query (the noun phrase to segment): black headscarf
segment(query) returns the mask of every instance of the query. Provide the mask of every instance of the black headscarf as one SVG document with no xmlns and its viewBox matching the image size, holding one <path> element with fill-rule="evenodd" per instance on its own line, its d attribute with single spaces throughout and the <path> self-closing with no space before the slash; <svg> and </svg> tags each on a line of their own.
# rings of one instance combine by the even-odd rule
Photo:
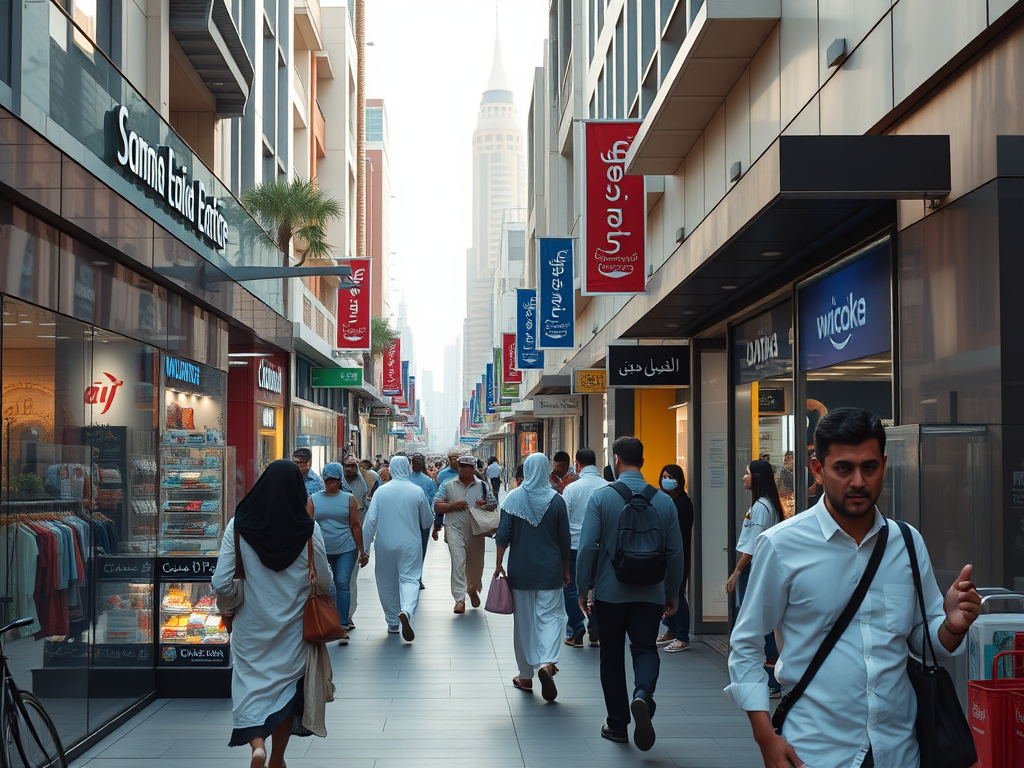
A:
<svg viewBox="0 0 1024 768">
<path fill-rule="evenodd" d="M 289 460 L 277 460 L 268 465 L 253 487 L 237 506 L 235 512 L 235 525 L 240 535 L 254 549 L 264 566 L 278 572 L 290 567 L 313 534 L 314 522 L 305 509 L 307 496 L 302 475 L 297 465 Z"/>
</svg>

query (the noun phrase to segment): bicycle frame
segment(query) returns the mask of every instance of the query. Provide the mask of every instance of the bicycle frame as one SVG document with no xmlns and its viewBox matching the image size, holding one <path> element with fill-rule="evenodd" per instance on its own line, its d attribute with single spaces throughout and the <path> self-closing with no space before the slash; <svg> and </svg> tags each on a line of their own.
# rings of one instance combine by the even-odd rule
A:
<svg viewBox="0 0 1024 768">
<path fill-rule="evenodd" d="M 16 709 L 21 718 L 21 722 L 27 725 L 30 735 L 43 754 L 49 755 L 20 697 L 20 690 L 15 683 L 8 664 L 8 658 L 4 652 L 4 638 L 0 638 L 0 673 L 3 677 L 0 681 L 0 739 L 3 743 L 3 747 L 0 751 L 0 768 L 14 768 L 11 763 L 7 730 L 11 711 Z M 23 765 L 28 766 L 30 763 L 17 721 L 12 719 L 13 740 Z M 60 754 L 52 756 L 51 765 Z"/>
</svg>

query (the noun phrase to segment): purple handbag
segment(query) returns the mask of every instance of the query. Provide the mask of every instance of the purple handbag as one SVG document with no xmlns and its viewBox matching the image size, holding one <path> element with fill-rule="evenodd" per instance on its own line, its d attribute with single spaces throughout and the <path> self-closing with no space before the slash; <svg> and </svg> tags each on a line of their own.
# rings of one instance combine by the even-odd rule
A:
<svg viewBox="0 0 1024 768">
<path fill-rule="evenodd" d="M 514 602 L 512 592 L 508 582 L 507 578 L 500 576 L 495 576 L 492 580 L 487 596 L 485 606 L 485 610 L 492 613 L 509 615 L 513 613 L 514 609 Z"/>
</svg>

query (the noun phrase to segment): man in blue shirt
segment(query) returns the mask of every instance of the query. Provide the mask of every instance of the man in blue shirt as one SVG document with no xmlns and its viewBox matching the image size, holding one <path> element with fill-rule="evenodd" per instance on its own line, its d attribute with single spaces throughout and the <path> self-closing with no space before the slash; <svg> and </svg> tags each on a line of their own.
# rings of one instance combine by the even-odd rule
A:
<svg viewBox="0 0 1024 768">
<path fill-rule="evenodd" d="M 292 461 L 298 466 L 303 477 L 305 487 L 307 492 L 307 496 L 312 496 L 314 493 L 325 490 L 325 485 L 321 477 L 311 468 L 312 456 L 312 451 L 308 448 L 301 447 L 294 450 L 292 457 Z"/>
<path fill-rule="evenodd" d="M 425 472 L 426 464 L 425 456 L 421 453 L 416 453 L 411 456 L 412 473 L 408 479 L 421 488 L 426 496 L 432 512 L 434 505 L 434 499 L 438 486 Z M 422 530 L 422 550 L 424 559 L 430 535 L 430 527 Z M 425 588 L 421 580 L 420 585 L 421 590 Z"/>
<path fill-rule="evenodd" d="M 455 446 L 448 451 L 447 457 L 450 465 L 441 470 L 438 474 L 436 480 L 436 484 L 438 488 L 443 487 L 444 483 L 453 478 L 459 476 L 458 461 L 459 457 L 463 454 L 464 450 L 461 446 Z M 436 513 L 435 514 L 432 538 L 437 542 L 439 532 L 444 523 L 444 516 Z"/>
<path fill-rule="evenodd" d="M 651 720 L 655 711 L 654 694 L 660 667 L 660 661 L 656 643 L 661 619 L 677 610 L 683 570 L 682 539 L 674 503 L 666 493 L 655 489 L 650 501 L 664 536 L 667 569 L 664 580 L 654 584 L 629 584 L 618 580 L 613 561 L 616 554 L 619 518 L 625 506 L 623 497 L 615 487 L 625 485 L 632 494 L 643 493 L 649 486 L 640 471 L 644 463 L 642 442 L 635 437 L 623 436 L 613 442 L 614 470 L 617 482 L 594 491 L 588 502 L 579 541 L 576 579 L 579 589 L 579 608 L 589 615 L 586 585 L 593 585 L 595 609 L 599 617 L 601 666 L 600 674 L 608 715 L 606 724 L 601 729 L 601 737 L 620 743 L 629 742 L 627 729 L 631 713 L 635 724 L 633 741 L 643 752 L 654 746 L 655 734 Z M 627 694 L 625 668 L 625 640 L 628 633 L 634 673 L 634 690 L 631 701 Z"/>
</svg>

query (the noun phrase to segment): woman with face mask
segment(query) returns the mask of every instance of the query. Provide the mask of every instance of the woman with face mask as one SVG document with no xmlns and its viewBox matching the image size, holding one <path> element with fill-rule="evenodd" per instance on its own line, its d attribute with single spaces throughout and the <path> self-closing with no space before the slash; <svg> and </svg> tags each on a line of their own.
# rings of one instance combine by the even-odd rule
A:
<svg viewBox="0 0 1024 768">
<path fill-rule="evenodd" d="M 657 639 L 657 645 L 664 648 L 667 653 L 676 653 L 689 650 L 689 632 L 690 614 L 686 594 L 687 579 L 690 568 L 692 529 L 694 520 L 694 506 L 686 492 L 684 472 L 678 464 L 665 465 L 660 474 L 660 488 L 671 497 L 676 507 L 683 544 L 684 561 L 683 578 L 680 586 L 678 611 L 664 618 L 663 622 L 668 630 Z"/>
</svg>

